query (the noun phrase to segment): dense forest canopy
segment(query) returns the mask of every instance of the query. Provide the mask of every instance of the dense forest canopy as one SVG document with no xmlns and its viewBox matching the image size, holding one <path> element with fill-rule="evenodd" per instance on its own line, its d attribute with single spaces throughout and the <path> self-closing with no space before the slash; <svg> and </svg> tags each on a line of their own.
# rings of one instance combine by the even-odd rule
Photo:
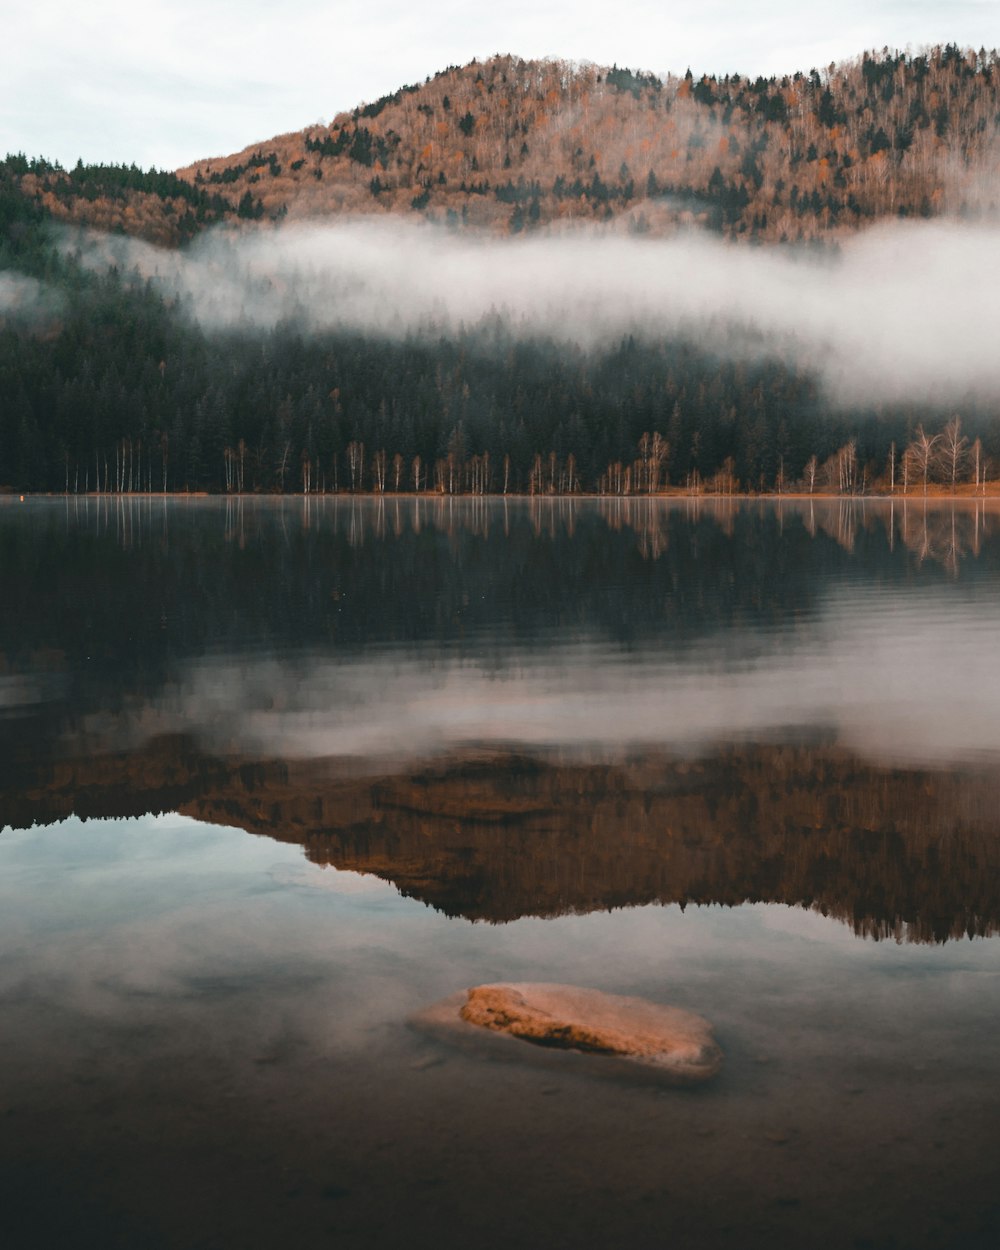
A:
<svg viewBox="0 0 1000 1250">
<path fill-rule="evenodd" d="M 812 364 L 763 342 L 753 351 L 720 351 L 721 335 L 646 334 L 585 345 L 484 321 L 388 336 L 345 325 L 316 328 L 289 316 L 270 325 L 208 329 L 190 314 L 186 298 L 132 267 L 87 264 L 60 233 L 70 223 L 182 248 L 209 229 L 279 233 L 298 220 L 377 214 L 429 219 L 459 234 L 543 235 L 574 219 L 649 238 L 691 228 L 743 240 L 831 249 L 861 226 L 904 216 L 992 220 L 1000 125 L 997 55 L 946 47 L 911 55 L 888 53 L 780 79 L 678 78 L 504 57 L 447 71 L 316 127 L 173 173 L 120 165 L 61 167 L 17 154 L 0 163 L 0 488 L 23 491 L 338 490 L 637 494 L 662 490 L 927 490 L 932 483 L 977 491 L 1000 458 L 1000 437 L 989 396 L 972 392 L 953 403 L 872 395 L 847 405 L 824 387 Z"/>
</svg>

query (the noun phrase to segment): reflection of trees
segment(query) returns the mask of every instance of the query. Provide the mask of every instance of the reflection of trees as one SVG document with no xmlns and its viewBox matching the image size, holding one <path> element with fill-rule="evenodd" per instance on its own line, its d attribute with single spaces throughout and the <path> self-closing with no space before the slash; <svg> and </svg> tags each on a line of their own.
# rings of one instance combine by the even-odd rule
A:
<svg viewBox="0 0 1000 1250">
<path fill-rule="evenodd" d="M 973 585 L 998 575 L 997 503 L 987 500 L 783 498 L 775 502 L 704 496 L 580 498 L 555 494 L 528 499 L 441 496 L 401 497 L 358 496 L 170 501 L 140 496 L 77 497 L 23 507 L 10 502 L 0 510 L 0 669 L 31 676 L 39 652 L 63 655 L 62 679 L 71 713 L 112 708 L 161 689 L 177 666 L 221 648 L 232 655 L 265 644 L 278 655 L 305 650 L 340 656 L 373 645 L 453 646 L 488 637 L 504 647 L 556 645 L 569 634 L 621 646 L 654 643 L 666 654 L 704 638 L 708 629 L 780 628 L 814 609 L 831 584 L 849 571 L 871 584 L 892 583 L 920 562 L 927 580 L 943 569 Z"/>
<path fill-rule="evenodd" d="M 995 511 L 984 498 L 962 501 L 900 497 L 878 500 L 839 497 L 822 499 L 785 497 L 777 501 L 752 501 L 728 495 L 665 497 L 605 495 L 589 502 L 574 496 L 542 495 L 520 500 L 479 495 L 460 498 L 448 495 L 390 496 L 380 494 L 263 502 L 239 495 L 227 496 L 222 514 L 224 540 L 243 550 L 252 542 L 267 543 L 272 522 L 277 519 L 287 540 L 290 526 L 306 531 L 313 529 L 344 541 L 352 548 L 363 548 L 368 538 L 400 540 L 430 530 L 455 538 L 459 533 L 487 540 L 494 525 L 510 538 L 512 517 L 527 516 L 533 537 L 555 543 L 574 537 L 588 508 L 614 533 L 632 532 L 643 559 L 658 559 L 670 548 L 670 532 L 708 522 L 729 539 L 736 535 L 738 517 L 758 517 L 762 529 L 772 515 L 782 536 L 788 523 L 798 522 L 811 538 L 822 532 L 846 552 L 854 553 L 858 530 L 881 520 L 891 551 L 898 540 L 921 561 L 933 561 L 955 572 L 962 558 L 978 555 L 994 527 Z M 146 496 L 70 498 L 63 504 L 67 521 L 90 537 L 112 541 L 125 552 L 156 538 L 165 549 L 184 505 Z"/>
<path fill-rule="evenodd" d="M 872 766 L 832 746 L 732 746 L 695 761 L 648 754 L 625 762 L 587 761 L 556 763 L 537 756 L 489 753 L 382 772 L 347 770 L 343 762 L 227 759 L 207 756 L 186 739 L 170 738 L 128 754 L 98 754 L 0 771 L 0 807 L 15 826 L 68 815 L 113 816 L 167 809 L 302 845 L 313 862 L 376 874 L 448 914 L 498 921 L 654 903 L 776 902 L 813 908 L 837 918 L 865 936 L 927 942 L 1000 932 L 1000 778 L 994 769 L 956 773 Z"/>
<path fill-rule="evenodd" d="M 962 503 L 906 499 L 879 501 L 841 497 L 829 499 L 787 499 L 762 505 L 776 519 L 779 535 L 783 536 L 788 522 L 799 522 L 812 539 L 820 533 L 830 538 L 849 555 L 855 552 L 859 531 L 881 522 L 892 552 L 898 539 L 920 562 L 936 562 L 955 575 L 963 558 L 978 557 L 994 525 L 994 515 L 980 499 Z M 761 510 L 761 504 L 729 498 L 707 499 L 700 495 L 673 502 L 636 497 L 601 498 L 598 511 L 609 529 L 616 532 L 631 530 L 636 536 L 636 546 L 645 559 L 659 559 L 669 548 L 670 530 L 704 522 L 713 525 L 727 538 L 735 537 L 737 517 Z"/>
<path fill-rule="evenodd" d="M 952 574 L 957 574 L 961 559 L 970 555 L 977 558 L 992 526 L 992 516 L 983 508 L 974 503 L 971 508 L 941 507 L 930 508 L 905 501 L 892 509 L 890 523 L 894 533 L 897 527 L 899 536 L 905 547 L 916 555 L 920 563 L 929 560 L 940 564 Z"/>
<path fill-rule="evenodd" d="M 854 552 L 859 520 L 859 506 L 853 501 L 842 499 L 830 502 L 818 510 L 818 526 L 826 534 L 833 539 L 848 553 Z"/>
<path fill-rule="evenodd" d="M 671 513 L 656 501 L 648 498 L 616 496 L 602 498 L 599 503 L 600 514 L 606 525 L 614 531 L 632 530 L 636 535 L 638 548 L 644 559 L 657 559 L 664 554 L 669 544 L 669 528 Z"/>
<path fill-rule="evenodd" d="M 345 826 L 331 803 L 332 827 L 305 826 L 303 841 L 313 862 L 377 873 L 447 913 L 502 922 L 526 914 L 549 915 L 659 902 L 737 905 L 745 901 L 777 902 L 814 908 L 850 924 L 860 936 L 930 942 L 1000 932 L 1000 785 L 990 773 L 957 775 L 874 767 L 835 750 L 788 747 L 729 748 L 706 760 L 682 762 L 650 758 L 626 765 L 553 766 L 525 757 L 464 761 L 374 783 Z M 190 811 L 213 818 L 210 804 L 194 804 Z M 294 814 L 308 810 L 299 794 L 291 799 Z"/>
</svg>

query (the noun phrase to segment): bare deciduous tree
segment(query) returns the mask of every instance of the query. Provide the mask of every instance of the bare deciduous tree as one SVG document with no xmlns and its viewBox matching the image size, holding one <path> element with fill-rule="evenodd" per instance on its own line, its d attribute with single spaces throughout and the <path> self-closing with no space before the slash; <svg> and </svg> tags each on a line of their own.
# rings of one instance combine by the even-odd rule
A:
<svg viewBox="0 0 1000 1250">
<path fill-rule="evenodd" d="M 356 492 L 361 486 L 363 481 L 364 467 L 364 445 L 359 441 L 353 440 L 347 445 L 346 453 L 350 475 L 351 490 Z"/>
<path fill-rule="evenodd" d="M 928 436 L 922 426 L 918 425 L 914 438 L 904 453 L 904 471 L 907 481 L 912 476 L 922 481 L 923 492 L 926 496 L 929 478 L 935 459 L 936 449 L 940 440 L 940 435 Z"/>
<path fill-rule="evenodd" d="M 387 456 L 384 449 L 380 449 L 373 455 L 372 467 L 373 483 L 375 491 L 380 494 L 384 493 L 386 480 Z"/>
<path fill-rule="evenodd" d="M 974 443 L 971 451 L 974 467 L 974 476 L 975 488 L 977 492 L 981 489 L 985 492 L 986 465 L 983 456 L 981 439 L 977 438 Z"/>
<path fill-rule="evenodd" d="M 949 483 L 951 490 L 955 491 L 958 477 L 968 458 L 968 439 L 961 434 L 961 418 L 955 414 L 948 422 L 939 438 L 938 457 L 945 480 Z"/>
</svg>

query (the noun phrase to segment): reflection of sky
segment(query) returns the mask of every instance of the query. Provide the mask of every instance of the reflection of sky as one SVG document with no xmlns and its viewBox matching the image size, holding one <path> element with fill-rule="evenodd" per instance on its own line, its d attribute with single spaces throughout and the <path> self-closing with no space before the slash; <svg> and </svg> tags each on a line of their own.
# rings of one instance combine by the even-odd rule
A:
<svg viewBox="0 0 1000 1250">
<path fill-rule="evenodd" d="M 1000 753 L 1000 676 L 994 658 L 1000 648 L 1000 621 L 990 600 L 936 592 L 923 595 L 854 584 L 830 594 L 813 619 L 770 632 L 746 629 L 717 636 L 681 653 L 648 645 L 625 652 L 568 634 L 564 645 L 539 652 L 491 647 L 487 663 L 467 657 L 425 657 L 416 649 L 384 648 L 347 663 L 324 657 L 217 657 L 193 663 L 154 709 L 143 709 L 143 733 L 198 729 L 212 746 L 293 757 L 426 755 L 477 742 L 613 752 L 629 745 L 695 750 L 717 741 L 784 730 L 833 729 L 841 741 L 869 757 L 912 763 L 947 763 Z"/>
<path fill-rule="evenodd" d="M 39 1192 L 85 1214 L 141 1210 L 145 1228 L 159 1229 L 174 1206 L 205 1201 L 248 1205 L 256 1219 L 275 1207 L 281 1233 L 223 1237 L 224 1244 L 287 1244 L 294 1203 L 318 1205 L 316 1228 L 330 1230 L 331 1193 L 353 1221 L 343 1245 L 397 1246 L 402 1213 L 440 1244 L 465 1243 L 478 1212 L 477 1245 L 523 1244 L 502 1221 L 539 1178 L 538 1218 L 600 1192 L 583 1216 L 613 1210 L 600 1244 L 612 1244 L 643 1205 L 630 1179 L 639 1171 L 644 1190 L 666 1181 L 664 1219 L 690 1189 L 699 1230 L 719 1203 L 741 1213 L 745 1192 L 763 1191 L 757 1227 L 773 1225 L 776 1204 L 792 1195 L 810 1221 L 827 1192 L 853 1227 L 829 1244 L 854 1244 L 877 1212 L 919 1205 L 898 1243 L 929 1212 L 972 1225 L 993 1194 L 987 1174 L 994 1146 L 1000 1037 L 994 1025 L 1000 942 L 984 940 L 918 948 L 857 940 L 838 922 L 783 906 L 647 908 L 493 926 L 446 918 L 375 881 L 307 864 L 299 849 L 175 817 L 79 822 L 0 835 L 0 1142 L 18 1175 L 41 1175 Z M 590 1080 L 551 1066 L 552 1054 L 525 1045 L 520 1063 L 492 1063 L 406 1028 L 408 1014 L 465 986 L 498 979 L 564 981 L 687 1007 L 709 1018 L 727 1058 L 719 1078 L 703 1091 L 676 1091 Z M 194 1245 L 210 1227 L 196 1204 L 182 1236 L 164 1243 Z M 766 1244 L 815 1244 L 769 1232 Z M 183 1202 L 165 1201 L 164 1175 Z M 81 1173 L 88 1192 L 80 1203 L 73 1185 Z M 972 1177 L 972 1211 L 960 1181 Z M 322 1244 L 311 1227 L 299 1244 Z M 584 1229 L 563 1244 L 589 1244 Z M 660 1244 L 657 1234 L 628 1244 Z"/>
<path fill-rule="evenodd" d="M 792 908 L 770 905 L 718 908 L 651 907 L 546 920 L 527 918 L 499 927 L 446 918 L 376 880 L 307 864 L 300 851 L 176 816 L 124 821 L 66 821 L 60 825 L 0 835 L 0 998 L 7 1035 L 62 1063 L 123 1024 L 145 1030 L 155 1052 L 237 1049 L 244 1058 L 300 1045 L 326 1053 L 362 1053 L 369 1045 L 402 1046 L 399 1031 L 410 1012 L 465 985 L 497 979 L 569 981 L 619 993 L 638 994 L 696 1009 L 726 1028 L 764 1033 L 795 1013 L 817 1051 L 829 1045 L 822 1032 L 856 1015 L 855 1028 L 874 1011 L 879 1018 L 917 1013 L 924 1029 L 936 1029 L 930 999 L 945 994 L 976 1028 L 992 1015 L 985 1004 L 1000 978 L 1000 942 L 976 941 L 929 948 L 860 941 L 838 922 Z M 761 1002 L 776 1016 L 771 1025 L 762 1018 Z"/>
</svg>

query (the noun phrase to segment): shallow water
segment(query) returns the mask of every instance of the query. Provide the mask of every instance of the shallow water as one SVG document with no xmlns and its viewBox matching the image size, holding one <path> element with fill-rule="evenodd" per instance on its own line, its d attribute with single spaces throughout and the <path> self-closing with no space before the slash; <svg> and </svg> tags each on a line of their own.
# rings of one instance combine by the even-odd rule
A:
<svg viewBox="0 0 1000 1250">
<path fill-rule="evenodd" d="M 994 663 L 1000 584 L 1000 519 L 988 506 L 744 505 L 354 501 L 70 502 L 0 506 L 4 606 L 0 607 L 0 827 L 0 1204 L 13 1245 L 212 1246 L 298 1244 L 664 1245 L 994 1246 L 1000 1236 L 998 1117 L 1000 1110 L 1000 814 L 997 803 L 1000 696 Z M 408 1016 L 462 986 L 498 979 L 564 981 L 684 1006 L 710 1018 L 726 1057 L 721 1076 L 699 1090 L 666 1090 L 585 1074 L 533 1051 L 504 1064 L 411 1030 Z"/>
</svg>

